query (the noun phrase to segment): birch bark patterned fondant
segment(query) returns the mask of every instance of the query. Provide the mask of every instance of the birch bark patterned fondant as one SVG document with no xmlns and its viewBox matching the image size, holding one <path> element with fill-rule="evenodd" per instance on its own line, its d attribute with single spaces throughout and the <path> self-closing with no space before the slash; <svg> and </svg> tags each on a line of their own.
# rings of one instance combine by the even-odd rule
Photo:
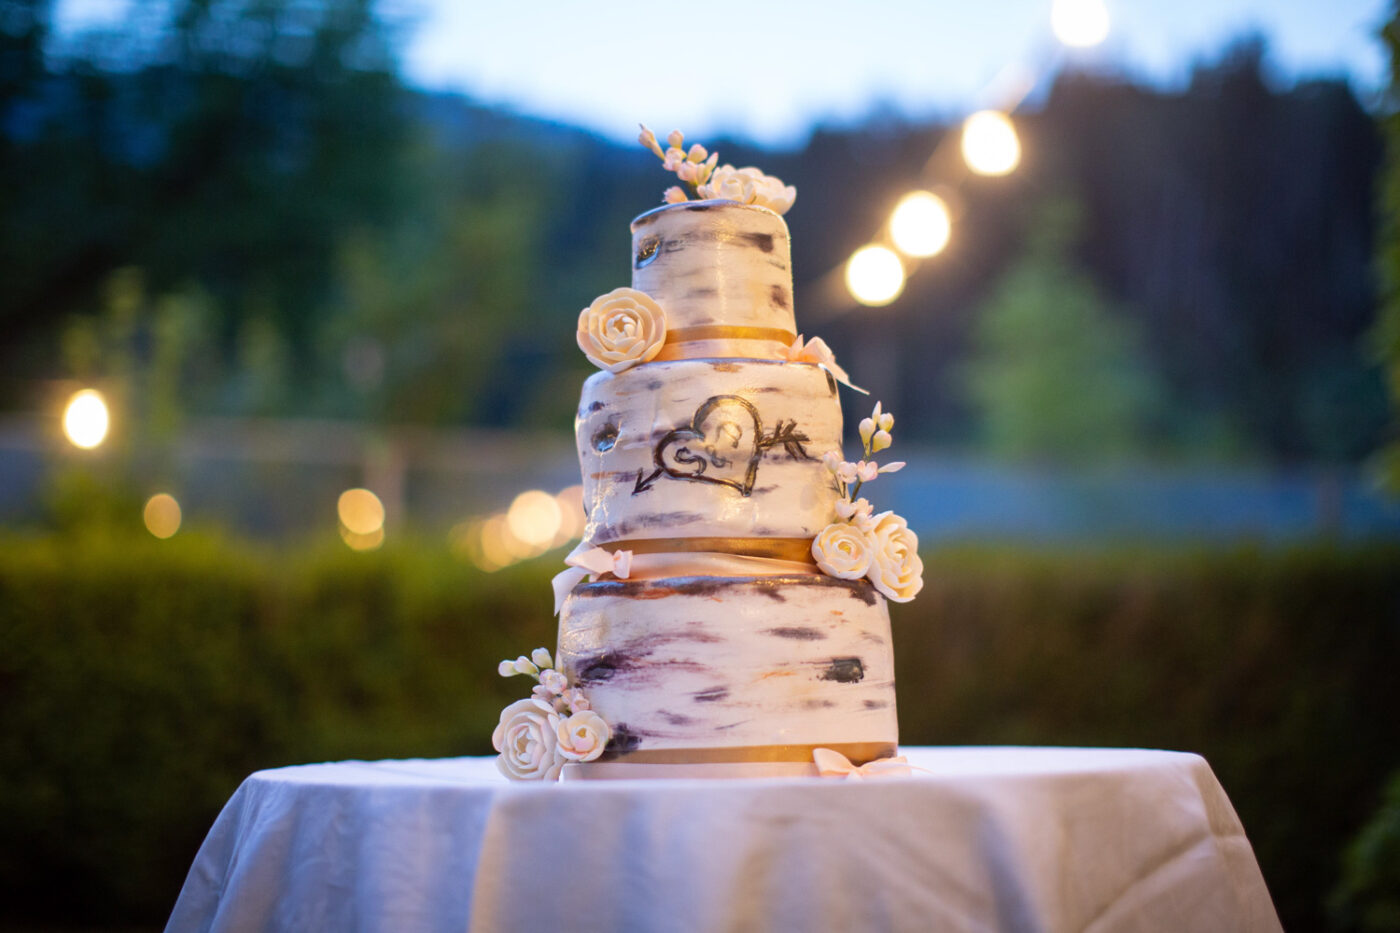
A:
<svg viewBox="0 0 1400 933">
<path fill-rule="evenodd" d="M 769 537 L 810 539 L 835 518 L 836 486 L 821 457 L 841 444 L 841 415 L 834 379 L 820 366 L 759 360 L 685 360 L 643 364 L 618 374 L 599 372 L 586 381 L 575 427 L 588 521 L 584 539 L 598 545 L 634 539 L 686 537 Z"/>
<path fill-rule="evenodd" d="M 851 762 L 848 771 L 897 754 L 893 655 L 886 598 L 910 599 L 920 584 L 917 541 L 901 521 L 857 498 L 863 484 L 900 465 L 875 463 L 874 454 L 888 446 L 893 419 L 878 407 L 860 426 L 864 459 L 844 461 L 837 378 L 850 383 L 822 340 L 799 338 L 794 317 L 788 229 L 780 214 L 791 206 L 796 190 L 754 168 L 717 167 L 717 157 L 673 131 L 665 149 L 645 126 L 638 139 L 702 199 L 720 194 L 737 200 L 691 200 L 679 186 L 666 190 L 667 204 L 632 221 L 632 288 L 611 291 L 580 314 L 579 346 L 602 370 L 585 381 L 575 424 L 587 522 L 582 541 L 554 582 L 559 624 L 556 654 L 502 661 L 501 673 L 531 675 L 540 683 L 493 739 L 513 772 L 566 779 L 818 776 L 814 756 Z M 553 732 L 539 728 L 537 709 L 559 722 Z"/>
<path fill-rule="evenodd" d="M 601 759 L 642 763 L 711 763 L 757 761 L 811 761 L 812 746 L 834 747 L 857 763 L 893 753 L 897 740 L 893 666 L 887 605 L 868 582 L 840 580 L 820 575 L 765 577 L 696 577 L 635 581 L 602 581 L 579 585 L 566 600 L 560 618 L 557 664 L 613 729 L 614 740 Z"/>
<path fill-rule="evenodd" d="M 665 310 L 668 338 L 659 356 L 663 359 L 718 357 L 779 359 L 796 335 L 792 296 L 789 235 L 784 220 L 767 208 L 724 201 L 696 201 L 656 208 L 632 221 L 632 287 L 650 295 Z"/>
</svg>

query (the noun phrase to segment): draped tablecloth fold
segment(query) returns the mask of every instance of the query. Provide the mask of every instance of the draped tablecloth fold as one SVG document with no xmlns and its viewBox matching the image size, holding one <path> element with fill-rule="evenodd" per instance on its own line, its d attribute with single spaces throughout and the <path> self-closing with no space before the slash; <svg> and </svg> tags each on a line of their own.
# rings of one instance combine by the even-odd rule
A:
<svg viewBox="0 0 1400 933">
<path fill-rule="evenodd" d="M 819 779 L 611 781 L 522 786 L 503 781 L 490 758 L 333 763 L 258 772 L 247 779 L 225 806 L 196 857 L 168 924 L 167 931 L 327 930 L 404 931 L 1016 930 L 1275 931 L 1280 926 L 1249 843 L 1228 799 L 1203 758 L 1185 753 L 1124 749 L 1000 748 L 905 748 L 914 774 L 861 781 Z"/>
</svg>

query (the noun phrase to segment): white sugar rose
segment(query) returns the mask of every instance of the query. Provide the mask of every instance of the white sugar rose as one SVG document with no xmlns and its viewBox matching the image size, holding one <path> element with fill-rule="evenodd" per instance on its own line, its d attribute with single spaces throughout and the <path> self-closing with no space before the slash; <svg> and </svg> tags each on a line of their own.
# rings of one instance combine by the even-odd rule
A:
<svg viewBox="0 0 1400 933">
<path fill-rule="evenodd" d="M 564 761 L 559 753 L 557 730 L 560 718 L 551 705 L 537 698 L 526 698 L 513 703 L 502 711 L 499 724 L 492 734 L 492 744 L 500 754 L 497 760 L 497 768 L 508 778 L 516 781 L 557 779 Z"/>
<path fill-rule="evenodd" d="M 904 519 L 891 512 L 884 512 L 874 518 L 869 531 L 875 548 L 868 575 L 877 590 L 894 602 L 905 602 L 912 600 L 922 587 L 922 562 L 918 554 L 917 537 L 908 527 Z"/>
<path fill-rule="evenodd" d="M 665 317 L 659 305 L 646 293 L 623 286 L 599 297 L 580 313 L 577 332 L 577 344 L 590 361 L 600 368 L 613 373 L 618 373 L 638 363 L 650 361 L 658 354 L 665 340 L 666 328 Z"/>
<path fill-rule="evenodd" d="M 717 199 L 748 203 L 753 192 L 751 179 L 743 175 L 731 165 L 727 164 L 714 169 L 707 183 L 697 188 L 697 194 L 703 199 Z"/>
<path fill-rule="evenodd" d="M 737 171 L 752 180 L 752 191 L 749 202 L 769 209 L 780 215 L 786 213 L 795 201 L 796 191 L 795 186 L 785 186 L 779 178 L 767 175 L 757 168 L 745 167 Z"/>
<path fill-rule="evenodd" d="M 566 719 L 559 722 L 556 728 L 559 753 L 568 760 L 584 762 L 594 760 L 601 755 L 612 734 L 609 726 L 597 713 L 586 709 L 574 713 Z"/>
<path fill-rule="evenodd" d="M 842 579 L 859 579 L 867 574 L 873 558 L 873 543 L 867 535 L 855 526 L 845 523 L 832 523 L 825 527 L 814 539 L 811 550 L 819 568 L 827 575 Z"/>
<path fill-rule="evenodd" d="M 701 198 L 732 200 L 747 204 L 756 204 L 783 215 L 792 205 L 796 196 L 796 189 L 792 186 L 784 186 L 779 178 L 767 175 L 755 167 L 735 168 L 731 165 L 723 165 L 714 170 L 707 183 L 696 189 Z"/>
</svg>

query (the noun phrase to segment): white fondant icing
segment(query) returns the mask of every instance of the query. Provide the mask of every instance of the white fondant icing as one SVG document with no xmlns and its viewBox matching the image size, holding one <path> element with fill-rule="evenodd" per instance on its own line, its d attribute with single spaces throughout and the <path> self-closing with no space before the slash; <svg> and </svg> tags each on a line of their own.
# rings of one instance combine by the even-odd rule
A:
<svg viewBox="0 0 1400 933">
<path fill-rule="evenodd" d="M 566 600 L 560 617 L 557 664 L 585 691 L 593 707 L 614 729 L 614 749 L 623 754 L 672 750 L 729 749 L 897 742 L 892 646 L 886 603 L 866 581 L 844 581 L 822 576 L 728 578 L 696 577 L 638 581 L 608 581 L 579 585 Z"/>
<path fill-rule="evenodd" d="M 836 487 L 821 455 L 841 447 L 841 414 L 832 377 L 815 365 L 753 360 L 684 360 L 640 365 L 620 374 L 598 373 L 586 381 L 575 427 L 588 521 L 584 539 L 595 545 L 638 539 L 698 537 L 812 538 L 835 517 Z M 791 443 L 774 439 L 785 432 Z"/>
<path fill-rule="evenodd" d="M 723 201 L 694 201 L 657 208 L 632 221 L 632 287 L 650 294 L 663 307 L 669 331 L 700 326 L 719 326 L 774 329 L 795 336 L 788 228 L 782 218 L 766 208 Z M 757 341 L 751 350 L 737 355 L 754 358 L 776 358 L 776 343 Z M 687 353 L 692 358 L 703 356 L 711 348 L 697 347 Z"/>
</svg>

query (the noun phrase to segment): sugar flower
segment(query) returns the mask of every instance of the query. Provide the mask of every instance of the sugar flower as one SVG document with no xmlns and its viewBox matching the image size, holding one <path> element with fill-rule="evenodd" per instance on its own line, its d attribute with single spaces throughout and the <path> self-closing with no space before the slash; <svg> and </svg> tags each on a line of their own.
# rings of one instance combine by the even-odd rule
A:
<svg viewBox="0 0 1400 933">
<path fill-rule="evenodd" d="M 612 735 L 610 727 L 597 713 L 590 710 L 581 710 L 558 722 L 555 728 L 559 754 L 567 760 L 583 762 L 594 760 L 601 755 Z"/>
<path fill-rule="evenodd" d="M 869 568 L 869 576 L 876 589 L 894 602 L 909 602 L 921 590 L 923 565 L 917 551 L 918 543 L 915 533 L 909 529 L 904 519 L 889 511 L 875 517 L 870 532 L 876 551 Z"/>
<path fill-rule="evenodd" d="M 500 754 L 497 760 L 497 767 L 505 776 L 513 780 L 553 780 L 557 778 L 564 762 L 558 748 L 559 717 L 551 705 L 537 698 L 526 698 L 511 704 L 502 711 L 499 723 L 492 735 L 493 746 Z"/>
<path fill-rule="evenodd" d="M 789 361 L 811 363 L 821 366 L 830 372 L 833 377 L 850 388 L 863 394 L 868 394 L 867 391 L 853 384 L 845 370 L 836 363 L 834 354 L 826 343 L 818 336 L 806 342 L 800 333 L 783 352 L 783 358 Z"/>
<path fill-rule="evenodd" d="M 541 672 L 539 684 L 552 694 L 557 695 L 563 695 L 568 688 L 567 678 L 557 670 L 549 669 Z"/>
<path fill-rule="evenodd" d="M 665 316 L 659 305 L 646 293 L 623 286 L 599 297 L 579 314 L 577 332 L 577 343 L 588 359 L 600 368 L 616 374 L 638 363 L 650 361 L 659 353 L 665 339 L 666 329 Z"/>
<path fill-rule="evenodd" d="M 854 501 L 843 498 L 837 501 L 835 508 L 838 517 L 858 527 L 864 528 L 870 521 L 873 511 L 871 503 L 863 497 Z"/>
<path fill-rule="evenodd" d="M 493 745 L 500 754 L 497 761 L 497 768 L 511 780 L 552 780 L 558 777 L 565 761 L 591 761 L 601 755 L 612 736 L 612 730 L 601 716 L 595 712 L 581 689 L 570 685 L 566 675 L 553 667 L 554 660 L 546 648 L 537 648 L 530 656 L 501 662 L 497 670 L 505 677 L 524 673 L 537 681 L 529 696 L 506 707 L 492 736 Z"/>
<path fill-rule="evenodd" d="M 643 124 L 639 124 L 641 130 L 638 139 L 641 144 L 651 150 L 659 157 L 664 159 L 665 156 L 658 143 L 654 132 Z"/>
<path fill-rule="evenodd" d="M 814 539 L 811 550 L 819 568 L 827 575 L 842 579 L 859 579 L 865 576 L 873 558 L 873 541 L 856 526 L 842 522 L 828 524 Z"/>
<path fill-rule="evenodd" d="M 698 198 L 731 200 L 744 204 L 755 204 L 783 214 L 792 206 L 796 196 L 796 189 L 754 167 L 735 168 L 731 165 L 718 166 L 718 154 L 697 143 L 686 149 L 684 135 L 677 129 L 666 137 L 667 148 L 663 150 L 654 132 L 643 124 L 637 140 L 660 158 L 666 171 L 675 173 L 679 179 L 693 187 Z M 683 190 L 678 192 L 673 188 L 667 190 L 664 200 L 668 203 L 679 203 L 688 199 Z"/>
</svg>

